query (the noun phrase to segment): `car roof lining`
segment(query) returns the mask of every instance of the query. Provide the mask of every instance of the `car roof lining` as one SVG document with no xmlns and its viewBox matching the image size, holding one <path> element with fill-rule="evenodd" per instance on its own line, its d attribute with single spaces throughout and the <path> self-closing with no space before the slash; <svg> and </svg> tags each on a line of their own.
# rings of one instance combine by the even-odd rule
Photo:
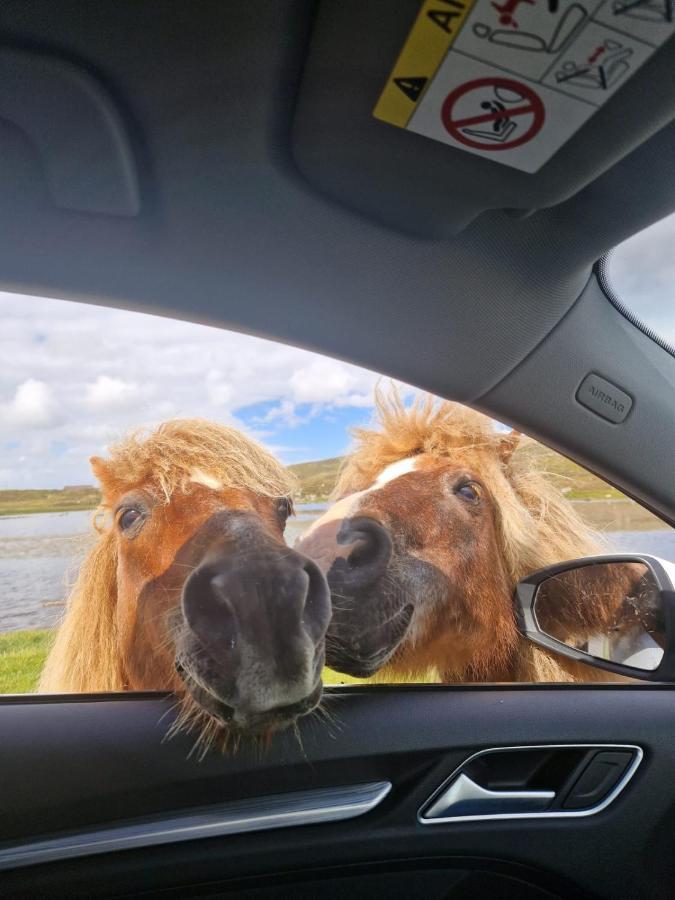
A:
<svg viewBox="0 0 675 900">
<path fill-rule="evenodd" d="M 166 0 L 128 4 L 99 0 L 95 10 L 74 0 L 25 0 L 3 5 L 3 43 L 14 51 L 76 68 L 92 80 L 125 125 L 137 185 L 138 214 L 57 206 L 44 162 L 45 149 L 15 121 L 0 120 L 0 286 L 6 290 L 151 312 L 269 337 L 345 359 L 502 416 L 606 474 L 663 513 L 675 516 L 675 488 L 669 490 L 670 468 L 662 448 L 672 407 L 664 386 L 675 381 L 675 360 L 631 325 L 604 298 L 592 271 L 595 261 L 616 244 L 675 209 L 675 124 L 675 55 L 663 48 L 625 90 L 645 99 L 630 123 L 612 100 L 602 112 L 605 130 L 588 127 L 548 172 L 528 183 L 521 174 L 415 136 L 403 146 L 396 130 L 368 118 L 376 155 L 361 156 L 367 107 L 353 107 L 353 133 L 345 126 L 345 145 L 321 167 L 321 145 L 351 113 L 342 93 L 355 93 L 361 63 L 372 87 L 387 75 L 392 53 L 419 6 L 412 0 L 384 18 L 378 3 L 274 2 L 176 4 Z M 631 417 L 642 435 L 636 443 L 633 427 L 613 426 L 585 412 L 583 437 L 573 392 L 550 379 L 549 355 L 570 367 L 569 383 L 582 381 L 588 367 L 615 378 L 636 400 Z M 317 70 L 327 23 L 360 9 L 379 16 L 381 42 L 372 37 L 373 61 L 346 45 L 347 34 L 336 27 L 334 52 L 350 63 L 341 92 L 324 81 L 332 59 Z M 111 176 L 101 154 L 57 161 L 69 172 L 85 205 Z M 584 148 L 593 148 L 597 174 L 576 187 L 571 176 Z M 420 170 L 397 191 L 390 180 L 412 147 Z M 62 103 L 58 114 L 77 135 L 82 117 Z M 71 140 L 48 152 L 76 154 L 77 141 Z M 428 187 L 448 198 L 448 216 Z M 626 135 L 622 145 L 616 136 L 622 117 Z M 622 353 L 629 342 L 632 366 Z"/>
</svg>

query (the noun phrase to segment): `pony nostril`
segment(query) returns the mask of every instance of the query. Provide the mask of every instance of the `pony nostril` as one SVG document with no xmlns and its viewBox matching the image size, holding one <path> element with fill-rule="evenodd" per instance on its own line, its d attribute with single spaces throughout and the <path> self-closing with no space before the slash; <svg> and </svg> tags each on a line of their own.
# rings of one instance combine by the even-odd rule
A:
<svg viewBox="0 0 675 900">
<path fill-rule="evenodd" d="M 237 641 L 237 624 L 235 615 L 227 594 L 226 579 L 222 573 L 214 574 L 210 572 L 197 570 L 186 583 L 183 594 L 183 612 L 189 628 L 207 645 L 217 645 L 221 649 L 235 649 Z"/>
<path fill-rule="evenodd" d="M 364 581 L 378 576 L 385 570 L 391 557 L 392 549 L 392 542 L 388 532 L 379 522 L 372 518 L 364 516 L 346 521 L 338 537 L 340 544 L 354 545 L 347 559 L 347 564 L 352 573 L 354 578 Z"/>
<path fill-rule="evenodd" d="M 349 543 L 355 546 L 347 558 L 347 564 L 353 569 L 361 569 L 365 568 L 381 571 L 388 565 L 391 556 L 392 546 L 388 531 L 374 519 L 363 516 L 356 519 L 352 519 L 349 528 Z"/>
<path fill-rule="evenodd" d="M 322 640 L 330 622 L 331 610 L 330 591 L 324 575 L 320 569 L 313 561 L 306 559 L 303 566 L 303 570 L 308 577 L 308 583 L 304 601 L 304 606 L 302 614 L 302 623 L 316 641 Z"/>
</svg>

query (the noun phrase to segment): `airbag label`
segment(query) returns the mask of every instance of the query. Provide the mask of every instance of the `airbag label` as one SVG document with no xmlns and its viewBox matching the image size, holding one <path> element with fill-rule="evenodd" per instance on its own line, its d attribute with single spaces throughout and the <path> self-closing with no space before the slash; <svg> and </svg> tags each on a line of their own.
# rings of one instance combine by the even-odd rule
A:
<svg viewBox="0 0 675 900">
<path fill-rule="evenodd" d="M 630 411 L 633 401 L 629 395 L 611 383 L 594 373 L 590 373 L 583 380 L 576 394 L 577 401 L 587 408 L 609 421 L 615 424 L 623 422 Z"/>
<path fill-rule="evenodd" d="M 675 31 L 675 3 L 671 0 L 425 0 L 374 111 L 375 118 L 526 172 L 536 172 L 590 118 Z"/>
</svg>

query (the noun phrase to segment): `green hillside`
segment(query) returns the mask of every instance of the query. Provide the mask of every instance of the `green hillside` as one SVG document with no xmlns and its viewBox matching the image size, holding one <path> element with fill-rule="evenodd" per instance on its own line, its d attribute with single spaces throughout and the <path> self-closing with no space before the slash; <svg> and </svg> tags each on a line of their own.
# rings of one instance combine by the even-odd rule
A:
<svg viewBox="0 0 675 900">
<path fill-rule="evenodd" d="M 328 498 L 335 484 L 342 457 L 337 457 L 292 465 L 288 468 L 297 477 L 299 486 L 298 497 L 300 502 L 315 501 L 322 501 Z"/>
<path fill-rule="evenodd" d="M 0 515 L 23 515 L 35 512 L 60 512 L 95 508 L 101 498 L 95 487 L 75 486 L 57 490 L 0 490 Z M 528 451 L 532 456 L 533 466 L 544 469 L 553 475 L 560 488 L 569 499 L 621 499 L 623 495 L 574 463 L 548 449 L 533 443 Z M 333 489 L 342 458 L 335 457 L 327 459 L 296 464 L 289 467 L 298 480 L 298 502 L 326 501 Z"/>
<path fill-rule="evenodd" d="M 100 495 L 97 489 L 91 486 L 77 486 L 60 489 L 6 490 L 0 490 L 0 515 L 23 515 L 32 513 L 55 512 L 66 512 L 78 510 L 94 509 L 99 503 Z"/>
<path fill-rule="evenodd" d="M 626 499 L 625 495 L 575 463 L 555 452 L 539 444 L 533 442 L 527 450 L 532 456 L 533 466 L 554 476 L 554 481 L 567 498 L 573 500 L 587 500 Z"/>
<path fill-rule="evenodd" d="M 570 499 L 582 500 L 599 499 L 623 499 L 624 495 L 575 463 L 555 452 L 533 442 L 526 451 L 531 454 L 533 468 L 542 469 L 551 474 L 562 492 Z M 289 467 L 299 480 L 299 500 L 304 501 L 326 500 L 335 484 L 342 457 L 297 464 Z"/>
</svg>

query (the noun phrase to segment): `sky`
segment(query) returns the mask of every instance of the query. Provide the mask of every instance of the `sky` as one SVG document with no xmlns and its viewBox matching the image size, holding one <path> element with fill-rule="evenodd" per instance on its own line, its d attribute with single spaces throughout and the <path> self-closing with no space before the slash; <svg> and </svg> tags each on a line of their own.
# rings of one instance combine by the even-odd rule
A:
<svg viewBox="0 0 675 900">
<path fill-rule="evenodd" d="M 371 420 L 373 388 L 379 377 L 372 372 L 303 350 L 233 332 L 138 313 L 0 292 L 0 488 L 60 487 L 93 482 L 88 463 L 90 455 L 105 453 L 106 446 L 132 427 L 153 425 L 175 416 L 201 416 L 238 427 L 262 443 L 286 464 L 335 456 L 349 448 L 348 427 Z"/>
<path fill-rule="evenodd" d="M 286 464 L 340 455 L 349 448 L 349 427 L 371 420 L 373 389 L 379 376 L 364 369 L 292 347 L 228 331 L 138 313 L 0 292 L 0 488 L 57 487 L 93 483 L 87 459 L 94 454 L 105 454 L 106 446 L 134 426 L 151 426 L 174 416 L 201 416 L 238 427 L 261 442 Z M 615 251 L 609 266 L 615 292 L 651 327 L 675 342 L 675 215 L 630 239 Z"/>
<path fill-rule="evenodd" d="M 675 344 L 675 215 L 671 215 L 636 235 L 615 249 L 610 259 L 609 272 L 611 285 L 618 296 L 644 323 L 670 342 Z"/>
</svg>

